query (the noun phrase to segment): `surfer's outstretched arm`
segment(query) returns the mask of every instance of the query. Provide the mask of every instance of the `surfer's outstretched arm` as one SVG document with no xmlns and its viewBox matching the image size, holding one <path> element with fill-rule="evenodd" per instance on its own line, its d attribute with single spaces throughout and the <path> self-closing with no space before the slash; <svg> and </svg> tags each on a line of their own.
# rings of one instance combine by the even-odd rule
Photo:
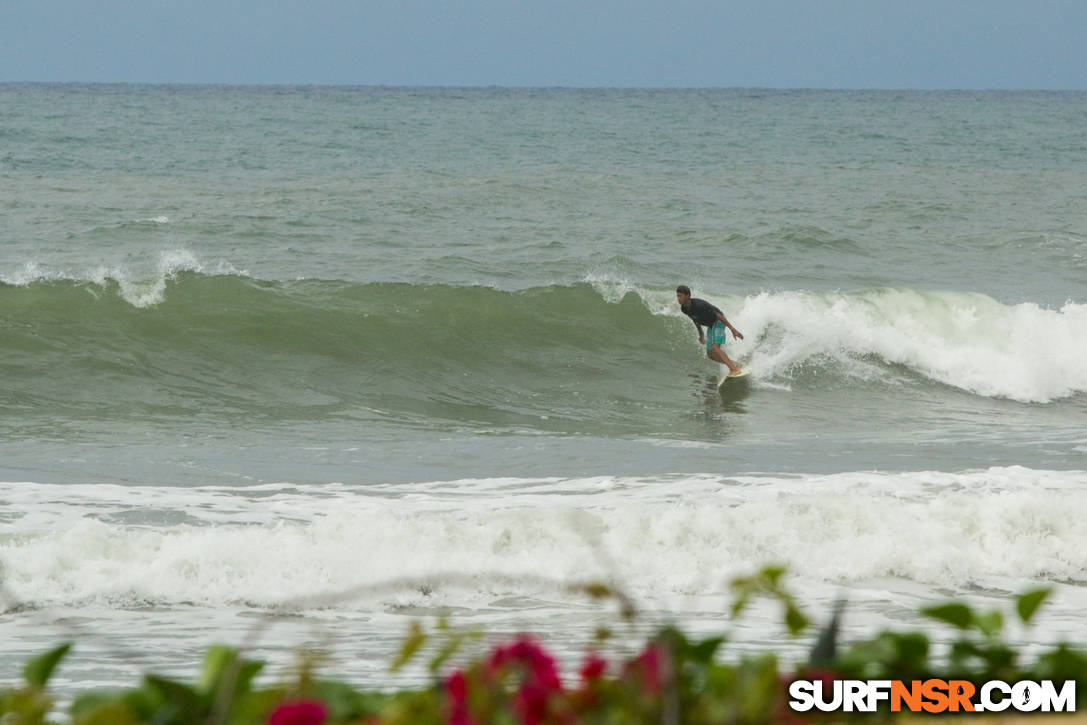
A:
<svg viewBox="0 0 1087 725">
<path fill-rule="evenodd" d="M 743 334 L 738 331 L 724 316 L 724 315 L 718 312 L 717 318 L 732 332 L 734 339 L 744 339 Z"/>
</svg>

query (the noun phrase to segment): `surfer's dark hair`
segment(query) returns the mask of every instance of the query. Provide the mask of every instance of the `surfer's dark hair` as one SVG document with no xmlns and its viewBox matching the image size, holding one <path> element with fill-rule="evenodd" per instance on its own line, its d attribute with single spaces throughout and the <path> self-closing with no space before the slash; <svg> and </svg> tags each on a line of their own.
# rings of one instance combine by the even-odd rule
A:
<svg viewBox="0 0 1087 725">
<path fill-rule="evenodd" d="M 680 293 L 688 296 L 691 295 L 691 291 L 689 287 L 685 285 L 679 285 L 676 289 L 676 293 Z"/>
</svg>

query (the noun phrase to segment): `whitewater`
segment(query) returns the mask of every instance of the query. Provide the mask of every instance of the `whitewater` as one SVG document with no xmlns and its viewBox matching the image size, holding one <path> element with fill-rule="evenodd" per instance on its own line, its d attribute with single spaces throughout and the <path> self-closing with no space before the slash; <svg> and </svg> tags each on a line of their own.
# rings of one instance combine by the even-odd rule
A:
<svg viewBox="0 0 1087 725">
<path fill-rule="evenodd" d="M 1087 637 L 1080 614 L 1087 599 L 1087 364 L 1087 150 L 1077 141 L 1087 95 L 1026 93 L 291 88 L 0 84 L 0 372 L 0 680 L 14 680 L 25 657 L 71 637 L 78 645 L 56 682 L 61 692 L 131 681 L 142 670 L 189 676 L 213 641 L 244 645 L 282 671 L 302 648 L 324 650 L 331 666 L 367 687 L 424 682 L 426 672 L 387 673 L 388 662 L 412 621 L 441 618 L 490 634 L 536 631 L 570 659 L 605 625 L 618 632 L 611 648 L 633 647 L 651 624 L 672 619 L 697 632 L 729 632 L 731 655 L 770 646 L 802 659 L 811 639 L 788 639 L 772 606 L 730 620 L 728 581 L 772 562 L 789 567 L 788 584 L 819 623 L 845 598 L 845 637 L 919 625 L 918 608 L 953 597 L 1005 610 L 1014 593 L 1044 585 L 1056 590 L 1032 628 L 1011 633 L 1025 647 Z M 677 283 L 721 308 L 744 336 L 726 349 L 752 372 L 748 385 L 726 390 L 674 298 Z M 620 589 L 642 614 L 617 628 L 619 604 L 583 594 L 590 580 Z"/>
</svg>

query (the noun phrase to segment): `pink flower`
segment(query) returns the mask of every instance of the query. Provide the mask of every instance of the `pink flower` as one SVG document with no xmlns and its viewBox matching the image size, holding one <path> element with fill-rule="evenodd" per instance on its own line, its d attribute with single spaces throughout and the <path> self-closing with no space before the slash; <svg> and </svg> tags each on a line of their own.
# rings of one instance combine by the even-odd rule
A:
<svg viewBox="0 0 1087 725">
<path fill-rule="evenodd" d="M 642 683 L 649 694 L 654 695 L 659 694 L 661 687 L 661 653 L 660 646 L 655 643 L 650 643 L 632 664 L 634 669 L 641 673 Z"/>
<path fill-rule="evenodd" d="M 526 673 L 526 681 L 530 681 L 550 691 L 562 691 L 562 686 L 554 659 L 532 637 L 521 635 L 509 645 L 495 647 L 489 661 L 489 670 L 494 673 L 512 664 L 522 665 Z"/>
<path fill-rule="evenodd" d="M 448 720 L 449 725 L 474 725 L 474 721 L 470 718 L 468 706 L 468 681 L 463 671 L 457 670 L 446 679 L 446 691 L 450 701 L 450 708 Z"/>
<path fill-rule="evenodd" d="M 271 714 L 268 721 L 268 725 L 322 725 L 328 716 L 328 707 L 321 701 L 297 701 L 281 703 Z"/>
<path fill-rule="evenodd" d="M 447 678 L 446 685 L 446 690 L 452 701 L 456 704 L 467 704 L 467 679 L 462 670 L 457 670 Z"/>
<path fill-rule="evenodd" d="M 582 682 L 587 685 L 601 678 L 606 672 L 608 664 L 607 661 L 595 653 L 588 653 L 580 671 Z"/>
<path fill-rule="evenodd" d="M 501 675 L 503 670 L 513 665 L 520 665 L 525 675 L 514 698 L 514 708 L 523 725 L 537 725 L 547 720 L 550 713 L 550 702 L 552 695 L 562 692 L 563 688 L 554 659 L 533 638 L 522 635 L 509 644 L 494 648 L 488 662 L 488 670 L 492 676 Z"/>
<path fill-rule="evenodd" d="M 551 691 L 529 682 L 525 682 L 514 697 L 514 709 L 524 725 L 538 725 L 548 720 L 549 710 L 549 702 Z"/>
</svg>

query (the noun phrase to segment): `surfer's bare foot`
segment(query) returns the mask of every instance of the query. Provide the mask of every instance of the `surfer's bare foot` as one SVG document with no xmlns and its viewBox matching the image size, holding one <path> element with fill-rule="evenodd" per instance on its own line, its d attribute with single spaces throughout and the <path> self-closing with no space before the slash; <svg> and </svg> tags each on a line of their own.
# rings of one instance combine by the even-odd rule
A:
<svg viewBox="0 0 1087 725">
<path fill-rule="evenodd" d="M 742 369 L 738 368 L 735 368 L 730 370 L 728 377 L 732 377 L 740 375 L 742 373 Z"/>
</svg>

